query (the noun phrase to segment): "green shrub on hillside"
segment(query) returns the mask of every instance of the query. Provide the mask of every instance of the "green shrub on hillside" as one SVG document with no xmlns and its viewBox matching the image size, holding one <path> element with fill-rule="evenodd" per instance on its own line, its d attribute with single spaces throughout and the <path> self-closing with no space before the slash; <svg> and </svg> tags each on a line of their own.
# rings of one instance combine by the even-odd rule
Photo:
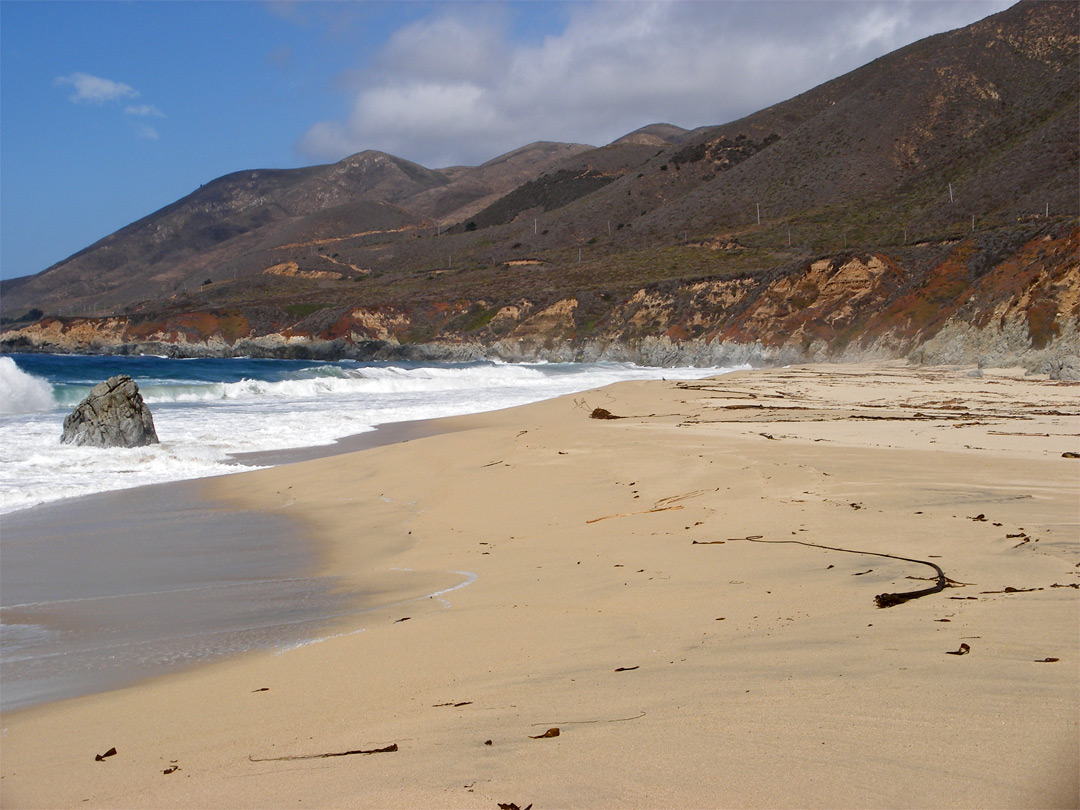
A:
<svg viewBox="0 0 1080 810">
<path fill-rule="evenodd" d="M 303 318 L 331 305 L 327 303 L 307 302 L 287 305 L 283 308 L 287 313 L 297 318 Z"/>
</svg>

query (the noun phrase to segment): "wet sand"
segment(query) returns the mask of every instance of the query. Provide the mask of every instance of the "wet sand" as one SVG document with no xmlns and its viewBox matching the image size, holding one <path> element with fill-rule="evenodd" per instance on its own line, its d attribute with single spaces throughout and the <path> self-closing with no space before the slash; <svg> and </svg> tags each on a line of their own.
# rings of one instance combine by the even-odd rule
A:
<svg viewBox="0 0 1080 810">
<path fill-rule="evenodd" d="M 214 496 L 214 485 L 204 479 L 143 487 L 73 499 L 4 515 L 0 575 L 0 645 L 0 706 L 5 710 L 127 686 L 148 677 L 245 651 L 292 646 L 318 636 L 328 627 L 368 606 L 363 594 L 341 587 L 333 577 L 318 577 L 319 547 L 296 517 L 229 508 Z M 248 454 L 236 460 L 251 467 L 289 463 L 406 441 L 439 431 L 433 423 L 409 421 L 348 437 L 332 445 Z"/>
<path fill-rule="evenodd" d="M 3 564 L 0 570 L 3 629 L 0 704 L 7 709 L 128 685 L 146 677 L 234 653 L 301 642 L 354 607 L 359 597 L 338 590 L 331 578 L 317 577 L 318 549 L 290 518 L 248 510 L 231 510 L 207 497 L 206 482 L 183 482 L 99 495 L 3 516 Z"/>
<path fill-rule="evenodd" d="M 513 410 L 449 420 L 453 433 L 214 480 L 216 494 L 240 507 L 298 519 L 323 545 L 321 569 L 387 605 L 345 622 L 324 641 L 275 656 L 256 653 L 122 690 L 4 714 L 2 802 L 10 807 L 495 807 L 899 807 L 1075 807 L 1080 801 L 1080 460 L 1063 455 L 1080 452 L 1080 386 L 1000 372 L 885 364 L 741 372 L 709 381 L 628 383 Z M 875 606 L 876 595 L 926 589 L 937 580 L 929 561 L 943 569 L 948 588 L 886 609 Z M 597 406 L 622 419 L 589 419 Z"/>
</svg>

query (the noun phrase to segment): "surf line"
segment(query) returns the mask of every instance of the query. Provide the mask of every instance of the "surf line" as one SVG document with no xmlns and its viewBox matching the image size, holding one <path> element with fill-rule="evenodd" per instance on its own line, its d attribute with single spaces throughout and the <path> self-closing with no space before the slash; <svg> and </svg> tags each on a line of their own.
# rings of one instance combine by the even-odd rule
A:
<svg viewBox="0 0 1080 810">
<path fill-rule="evenodd" d="M 875 556 L 922 564 L 933 568 L 937 575 L 937 582 L 933 587 L 907 592 L 883 593 L 875 596 L 875 603 L 878 608 L 886 608 L 895 606 L 911 600 L 943 591 L 948 585 L 949 581 L 940 566 L 933 562 L 883 553 L 848 549 L 795 540 L 768 540 L 757 537 L 741 538 L 750 542 L 776 544 L 795 544 L 822 549 L 864 555 Z"/>
<path fill-rule="evenodd" d="M 280 577 L 263 579 L 226 581 L 215 583 L 179 588 L 85 597 L 75 597 L 63 599 L 47 600 L 7 605 L 0 605 L 0 615 L 6 610 L 48 607 L 62 604 L 142 597 L 148 596 L 153 597 L 158 596 L 226 588 L 270 584 L 305 582 L 312 581 L 312 577 Z"/>
<path fill-rule="evenodd" d="M 430 594 L 428 598 L 438 598 L 448 593 L 458 590 L 474 583 L 478 579 L 478 574 L 474 572 L 460 571 L 451 571 L 450 573 L 466 576 L 466 580 L 458 584 Z M 447 609 L 451 606 L 449 601 L 441 598 L 439 599 Z"/>
<path fill-rule="evenodd" d="M 438 598 L 445 608 L 450 608 L 451 604 L 448 600 L 441 598 L 446 594 L 463 588 L 474 583 L 478 577 L 477 573 L 465 571 L 447 571 L 450 573 L 465 576 L 465 580 L 455 585 L 422 596 L 414 597 L 396 602 L 363 609 L 357 613 L 366 613 L 378 610 L 430 599 Z M 356 635 L 367 631 L 367 627 L 360 627 L 356 629 L 311 639 L 278 648 L 275 653 L 279 654 L 333 639 Z M 413 569 L 394 567 L 388 570 L 409 571 Z M 350 615 L 345 613 L 337 615 Z"/>
<path fill-rule="evenodd" d="M 479 578 L 477 573 L 466 571 L 447 571 L 446 573 L 455 574 L 466 578 L 462 581 L 455 585 L 426 594 L 366 608 L 358 612 L 366 613 L 413 603 L 425 600 L 438 598 L 445 608 L 451 607 L 450 601 L 440 597 L 473 584 Z M 407 572 L 414 570 L 409 568 L 393 567 L 386 570 Z"/>
</svg>

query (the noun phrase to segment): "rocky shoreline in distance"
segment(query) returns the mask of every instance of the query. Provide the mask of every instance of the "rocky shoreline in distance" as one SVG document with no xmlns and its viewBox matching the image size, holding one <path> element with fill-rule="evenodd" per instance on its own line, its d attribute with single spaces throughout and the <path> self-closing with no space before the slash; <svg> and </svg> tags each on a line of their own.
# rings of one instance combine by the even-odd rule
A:
<svg viewBox="0 0 1080 810">
<path fill-rule="evenodd" d="M 155 355 L 176 358 L 212 358 L 247 357 L 272 359 L 383 361 L 464 362 L 487 360 L 510 362 L 626 362 L 655 367 L 747 365 L 765 367 L 814 362 L 863 362 L 873 360 L 905 359 L 919 365 L 975 365 L 981 367 L 1022 367 L 1032 374 L 1047 374 L 1051 379 L 1080 380 L 1080 335 L 1074 330 L 1043 348 L 1034 348 L 1026 335 L 1014 330 L 968 329 L 955 327 L 941 332 L 928 341 L 913 345 L 888 340 L 850 344 L 841 352 L 830 351 L 828 346 L 812 344 L 804 349 L 790 344 L 768 346 L 759 341 L 744 343 L 695 339 L 676 341 L 664 336 L 622 341 L 596 339 L 578 341 L 504 340 L 488 343 L 475 340 L 439 340 L 423 343 L 407 343 L 383 339 L 354 341 L 338 338 L 332 340 L 276 334 L 235 340 L 179 341 L 81 342 L 35 340 L 25 334 L 8 333 L 0 337 L 0 351 L 11 353 L 42 353 L 108 355 Z"/>
</svg>

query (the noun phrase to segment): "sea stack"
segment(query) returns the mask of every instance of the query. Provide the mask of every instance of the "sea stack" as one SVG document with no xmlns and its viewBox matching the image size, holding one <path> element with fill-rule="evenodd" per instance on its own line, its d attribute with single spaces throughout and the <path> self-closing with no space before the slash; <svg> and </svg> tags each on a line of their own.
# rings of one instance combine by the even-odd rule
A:
<svg viewBox="0 0 1080 810">
<path fill-rule="evenodd" d="M 87 396 L 64 421 L 61 443 L 83 446 L 112 447 L 136 447 L 159 443 L 150 410 L 144 402 L 136 384 L 128 375 L 118 375 L 96 385 Z"/>
</svg>

